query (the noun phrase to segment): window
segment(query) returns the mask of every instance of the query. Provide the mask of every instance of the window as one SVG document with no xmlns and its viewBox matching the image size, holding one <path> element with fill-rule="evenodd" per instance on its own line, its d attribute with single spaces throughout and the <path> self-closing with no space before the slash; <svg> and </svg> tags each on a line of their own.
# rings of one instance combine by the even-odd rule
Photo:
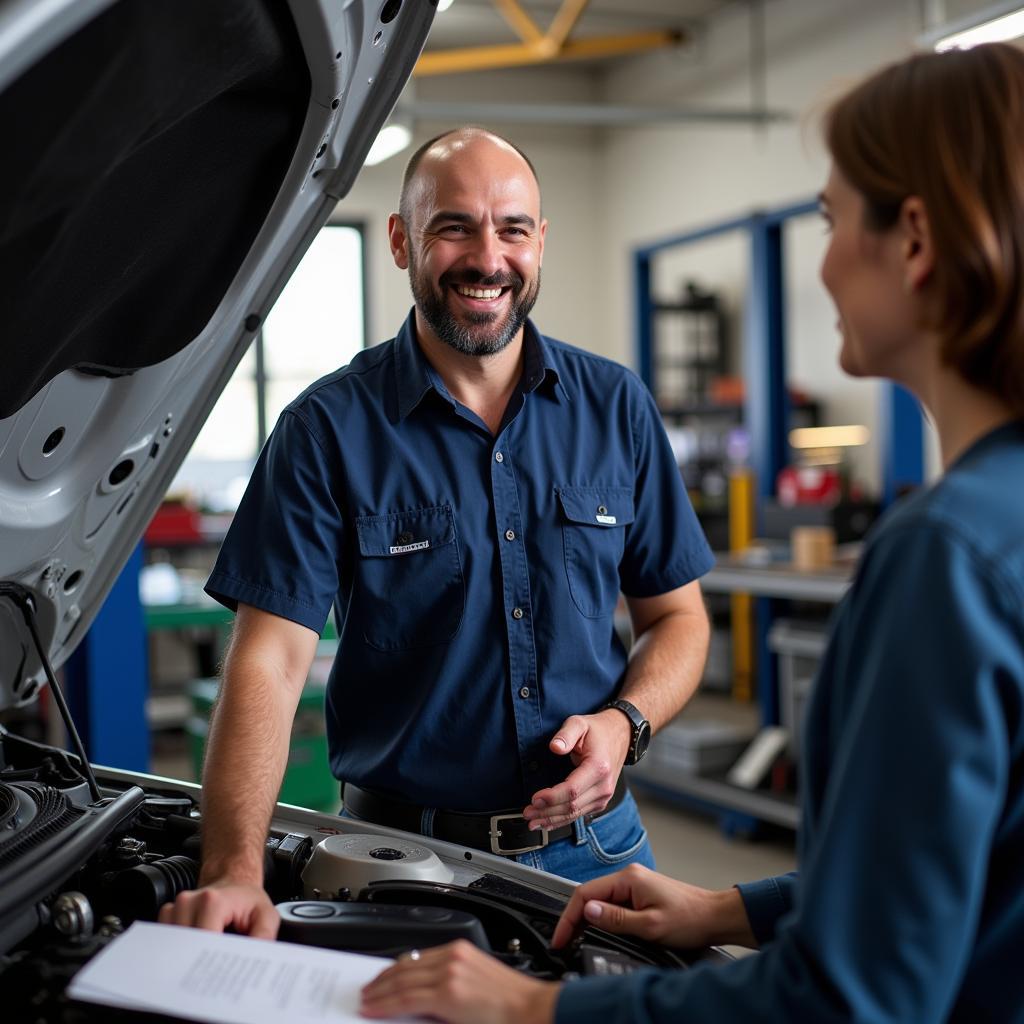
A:
<svg viewBox="0 0 1024 1024">
<path fill-rule="evenodd" d="M 180 470 L 171 490 L 192 492 L 213 509 L 234 509 L 259 451 L 283 408 L 312 382 L 346 364 L 365 344 L 365 296 L 363 228 L 350 224 L 329 224 L 318 233 L 271 310 L 263 327 L 223 391 Z"/>
</svg>

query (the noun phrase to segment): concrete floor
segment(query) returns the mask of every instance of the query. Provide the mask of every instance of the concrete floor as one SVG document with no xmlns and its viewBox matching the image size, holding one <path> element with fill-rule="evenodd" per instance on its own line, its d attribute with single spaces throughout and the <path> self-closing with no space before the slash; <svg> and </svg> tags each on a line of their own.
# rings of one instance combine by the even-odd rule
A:
<svg viewBox="0 0 1024 1024">
<path fill-rule="evenodd" d="M 725 888 L 735 883 L 754 880 L 791 871 L 795 868 L 795 836 L 782 832 L 763 839 L 753 840 L 726 837 L 714 819 L 650 799 L 638 794 L 637 801 L 652 845 L 659 870 L 672 877 L 707 888 Z"/>
</svg>

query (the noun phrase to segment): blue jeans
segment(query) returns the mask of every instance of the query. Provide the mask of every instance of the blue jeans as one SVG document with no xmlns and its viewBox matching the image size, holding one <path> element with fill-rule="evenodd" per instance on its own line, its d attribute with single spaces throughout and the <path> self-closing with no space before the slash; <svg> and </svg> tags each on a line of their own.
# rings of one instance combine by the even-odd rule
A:
<svg viewBox="0 0 1024 1024">
<path fill-rule="evenodd" d="M 574 835 L 553 844 L 541 850 L 520 855 L 514 858 L 519 863 L 581 882 L 614 872 L 632 863 L 637 863 L 653 869 L 655 865 L 653 854 L 632 794 L 628 790 L 618 807 L 585 826 L 581 818 L 574 822 Z"/>
<path fill-rule="evenodd" d="M 510 858 L 524 865 L 546 871 L 581 883 L 618 870 L 632 863 L 638 863 L 653 869 L 655 865 L 653 854 L 636 805 L 631 793 L 627 791 L 623 800 L 618 807 L 587 825 L 578 819 L 574 824 L 574 834 L 543 849 Z M 432 815 L 428 812 L 425 816 L 423 834 L 430 835 L 429 825 Z M 355 816 L 343 809 L 340 815 L 358 821 Z"/>
</svg>

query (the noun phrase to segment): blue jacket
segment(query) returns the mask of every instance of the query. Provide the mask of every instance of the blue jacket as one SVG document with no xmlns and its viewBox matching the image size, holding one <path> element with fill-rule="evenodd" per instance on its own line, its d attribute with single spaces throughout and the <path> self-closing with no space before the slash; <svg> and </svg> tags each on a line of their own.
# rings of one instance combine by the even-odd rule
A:
<svg viewBox="0 0 1024 1024">
<path fill-rule="evenodd" d="M 625 979 L 588 979 L 565 986 L 558 1003 L 557 1024 L 591 1021 L 732 1021 L 843 1022 L 1024 1021 L 1024 424 L 1011 424 L 982 439 L 960 458 L 937 485 L 897 507 L 868 543 L 852 588 L 837 611 L 832 638 L 818 677 L 806 724 L 800 873 L 740 888 L 762 952 L 729 965 L 676 972 L 640 972 Z"/>
</svg>

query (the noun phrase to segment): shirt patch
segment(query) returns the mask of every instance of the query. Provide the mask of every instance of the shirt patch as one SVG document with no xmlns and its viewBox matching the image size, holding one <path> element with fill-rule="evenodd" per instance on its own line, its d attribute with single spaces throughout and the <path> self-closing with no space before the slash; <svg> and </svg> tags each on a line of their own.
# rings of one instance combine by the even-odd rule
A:
<svg viewBox="0 0 1024 1024">
<path fill-rule="evenodd" d="M 430 540 L 421 541 L 409 544 L 389 547 L 389 553 L 393 555 L 398 554 L 402 554 L 418 550 L 426 549 L 430 547 Z"/>
<path fill-rule="evenodd" d="M 596 521 L 604 525 L 616 525 L 618 519 L 613 515 L 604 515 L 598 514 L 596 517 Z"/>
</svg>

